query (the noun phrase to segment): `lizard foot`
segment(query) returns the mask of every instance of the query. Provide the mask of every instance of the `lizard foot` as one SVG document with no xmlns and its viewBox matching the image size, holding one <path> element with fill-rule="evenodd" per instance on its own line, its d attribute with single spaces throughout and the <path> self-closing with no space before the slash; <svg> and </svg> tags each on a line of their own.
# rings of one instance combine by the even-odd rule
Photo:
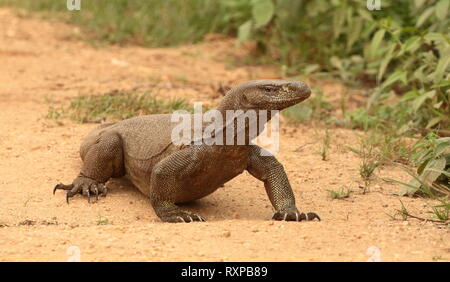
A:
<svg viewBox="0 0 450 282">
<path fill-rule="evenodd" d="M 272 218 L 273 220 L 284 221 L 298 221 L 296 222 L 303 221 L 310 221 L 316 219 L 321 220 L 319 216 L 315 213 L 312 212 L 308 213 L 301 213 L 296 210 L 292 211 L 276 211 Z"/>
<path fill-rule="evenodd" d="M 207 221 L 204 218 L 197 214 L 185 211 L 178 210 L 178 211 L 170 213 L 166 214 L 168 215 L 161 216 L 161 220 L 165 222 L 179 223 L 182 222 L 188 223 L 193 222 L 203 222 Z"/>
<path fill-rule="evenodd" d="M 66 200 L 68 204 L 70 198 L 77 194 L 81 194 L 88 197 L 88 202 L 91 202 L 91 195 L 95 195 L 97 202 L 99 195 L 106 196 L 107 192 L 107 188 L 103 183 L 99 183 L 92 179 L 80 176 L 74 180 L 72 184 L 66 185 L 61 183 L 56 185 L 53 190 L 53 194 L 55 194 L 56 190 L 67 190 L 66 196 Z"/>
</svg>

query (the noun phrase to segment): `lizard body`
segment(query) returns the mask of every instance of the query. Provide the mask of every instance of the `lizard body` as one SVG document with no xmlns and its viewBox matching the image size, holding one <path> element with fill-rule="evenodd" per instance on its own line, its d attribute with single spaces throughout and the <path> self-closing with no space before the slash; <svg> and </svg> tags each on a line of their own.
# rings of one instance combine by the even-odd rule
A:
<svg viewBox="0 0 450 282">
<path fill-rule="evenodd" d="M 246 170 L 252 175 L 263 182 L 270 200 L 275 209 L 273 219 L 295 221 L 320 219 L 315 213 L 304 214 L 297 210 L 293 193 L 283 167 L 274 156 L 262 156 L 261 148 L 251 143 L 252 136 L 246 135 L 246 143 L 242 145 L 213 145 L 199 144 L 177 145 L 171 141 L 171 133 L 175 126 L 171 121 L 171 114 L 140 116 L 114 123 L 102 125 L 92 131 L 85 139 L 80 148 L 80 153 L 83 163 L 81 171 L 71 185 L 57 184 L 54 191 L 59 189 L 67 190 L 67 200 L 79 192 L 85 195 L 106 195 L 105 182 L 111 178 L 126 177 L 144 194 L 149 197 L 156 214 L 165 222 L 176 222 L 205 221 L 201 216 L 179 208 L 176 204 L 200 199 L 212 193 L 224 184 Z M 244 83 L 231 89 L 220 104 L 217 109 L 224 117 L 227 110 L 260 111 L 280 110 L 298 103 L 308 98 L 311 90 L 305 83 L 279 80 L 261 80 Z M 244 129 L 248 131 L 248 123 Z"/>
</svg>

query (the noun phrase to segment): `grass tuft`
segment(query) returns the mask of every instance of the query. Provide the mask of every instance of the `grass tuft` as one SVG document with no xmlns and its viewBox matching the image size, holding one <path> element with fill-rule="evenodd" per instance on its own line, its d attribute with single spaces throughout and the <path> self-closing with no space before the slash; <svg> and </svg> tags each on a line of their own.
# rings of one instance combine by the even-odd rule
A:
<svg viewBox="0 0 450 282">
<path fill-rule="evenodd" d="M 89 123 L 91 122 L 98 123 L 106 121 L 114 121 L 121 120 L 141 115 L 156 114 L 166 114 L 178 110 L 186 110 L 192 112 L 192 110 L 185 100 L 179 99 L 168 101 L 161 100 L 156 98 L 147 92 L 138 94 L 134 92 L 122 92 L 114 91 L 101 95 L 81 96 L 73 98 L 68 107 L 61 107 L 57 108 L 50 106 L 47 118 L 56 119 L 66 117 L 81 123 Z"/>
<path fill-rule="evenodd" d="M 334 199 L 343 199 L 348 198 L 353 191 L 350 189 L 344 186 L 340 187 L 340 190 L 337 191 L 333 190 L 326 190 L 328 191 L 331 198 Z"/>
</svg>

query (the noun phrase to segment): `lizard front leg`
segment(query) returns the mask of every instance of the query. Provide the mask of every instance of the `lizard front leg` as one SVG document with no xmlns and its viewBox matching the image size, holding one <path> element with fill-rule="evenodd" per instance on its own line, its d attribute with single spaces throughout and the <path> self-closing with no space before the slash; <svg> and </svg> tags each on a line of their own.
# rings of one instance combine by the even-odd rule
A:
<svg viewBox="0 0 450 282">
<path fill-rule="evenodd" d="M 288 179 L 283 167 L 274 156 L 261 156 L 261 148 L 255 145 L 253 145 L 250 151 L 249 162 L 247 169 L 250 174 L 256 178 L 264 182 L 265 189 L 272 204 L 275 209 L 274 220 L 299 221 L 306 220 L 321 219 L 316 213 L 300 213 L 296 207 L 295 202 L 295 198 Z"/>
<path fill-rule="evenodd" d="M 177 198 L 183 198 L 183 194 L 187 192 L 183 188 L 183 183 L 192 176 L 201 165 L 198 155 L 199 147 L 189 147 L 174 153 L 160 161 L 152 170 L 151 179 L 150 199 L 156 214 L 162 221 L 169 222 L 182 222 L 205 221 L 200 215 L 180 209 L 175 203 Z"/>
<path fill-rule="evenodd" d="M 81 154 L 83 161 L 83 166 L 79 175 L 75 178 L 71 184 L 67 185 L 61 183 L 54 186 L 53 194 L 55 194 L 56 190 L 66 190 L 66 200 L 69 204 L 69 199 L 75 195 L 80 193 L 88 197 L 89 203 L 91 195 L 95 195 L 97 199 L 99 195 L 106 196 L 107 189 L 104 183 L 112 177 L 119 177 L 124 174 L 122 144 L 122 140 L 118 133 L 112 132 L 105 132 L 102 135 L 95 139 L 89 140 L 81 146 L 84 149 Z"/>
</svg>

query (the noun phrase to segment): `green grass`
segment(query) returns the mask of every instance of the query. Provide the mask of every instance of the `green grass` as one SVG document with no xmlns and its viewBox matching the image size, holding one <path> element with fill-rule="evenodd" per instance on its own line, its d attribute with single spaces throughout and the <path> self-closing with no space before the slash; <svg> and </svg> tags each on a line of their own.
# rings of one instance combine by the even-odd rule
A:
<svg viewBox="0 0 450 282">
<path fill-rule="evenodd" d="M 411 218 L 427 222 L 428 221 L 438 223 L 448 224 L 450 220 L 450 202 L 448 196 L 440 198 L 436 199 L 440 202 L 440 204 L 431 206 L 431 209 L 427 213 L 431 214 L 431 218 L 426 218 L 414 215 L 408 210 L 402 201 L 400 201 L 400 209 L 397 210 L 395 215 L 390 215 L 391 218 L 395 220 L 396 219 L 396 215 L 400 215 L 403 221 L 405 221 Z"/>
<path fill-rule="evenodd" d="M 97 225 L 111 225 L 114 223 L 108 219 L 104 217 L 102 217 L 99 213 L 97 221 Z"/>
<path fill-rule="evenodd" d="M 50 105 L 47 118 L 52 119 L 69 118 L 81 123 L 92 122 L 114 121 L 121 120 L 140 115 L 173 113 L 172 112 L 178 110 L 186 110 L 192 113 L 192 109 L 185 100 L 178 99 L 167 101 L 156 98 L 147 92 L 142 93 L 130 92 L 112 92 L 101 95 L 81 96 L 72 98 L 69 105 L 65 107 L 63 106 L 55 107 Z"/>
<path fill-rule="evenodd" d="M 323 161 L 326 161 L 328 158 L 328 154 L 331 142 L 331 135 L 328 129 L 326 129 L 325 132 L 324 136 L 321 143 L 321 147 L 320 154 Z"/>
<path fill-rule="evenodd" d="M 339 188 L 341 189 L 337 191 L 333 190 L 327 190 L 332 200 L 333 199 L 344 199 L 350 197 L 350 195 L 353 191 L 350 189 L 346 187 L 343 186 Z"/>
<path fill-rule="evenodd" d="M 382 164 L 377 160 L 378 156 L 374 150 L 374 146 L 370 137 L 369 138 L 365 138 L 361 139 L 359 149 L 348 147 L 349 150 L 355 153 L 361 157 L 361 161 L 359 169 L 359 173 L 362 180 L 364 181 L 363 194 L 367 192 L 370 186 L 376 168 L 377 168 Z"/>
<path fill-rule="evenodd" d="M 221 17 L 223 9 L 222 5 L 217 5 L 216 1 L 192 0 L 187 1 L 173 0 L 112 0 L 81 0 L 81 11 L 68 11 L 66 5 L 66 0 L 0 0 L 0 5 L 13 5 L 34 12 L 38 11 L 45 16 L 56 17 L 80 26 L 84 29 L 85 39 L 94 40 L 100 42 L 125 44 L 129 43 L 150 46 L 167 46 L 200 41 L 205 34 L 216 31 L 220 28 L 225 34 L 228 29 L 225 19 Z"/>
<path fill-rule="evenodd" d="M 440 204 L 436 205 L 431 207 L 431 211 L 428 212 L 432 214 L 433 214 L 434 218 L 435 218 L 442 221 L 448 221 L 450 218 L 450 202 L 448 196 L 440 198 L 439 197 Z"/>
</svg>

